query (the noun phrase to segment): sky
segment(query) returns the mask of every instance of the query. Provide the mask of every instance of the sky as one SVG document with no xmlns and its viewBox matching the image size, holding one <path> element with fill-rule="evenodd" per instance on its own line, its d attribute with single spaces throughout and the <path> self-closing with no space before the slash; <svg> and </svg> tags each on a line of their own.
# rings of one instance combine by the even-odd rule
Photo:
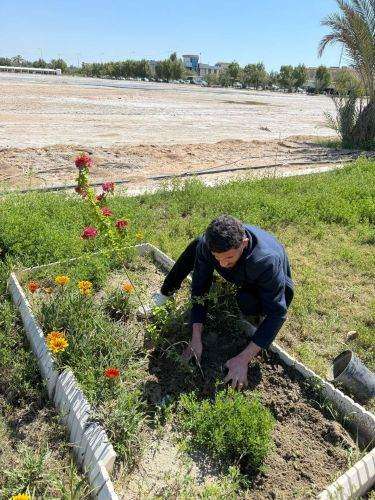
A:
<svg viewBox="0 0 375 500">
<path fill-rule="evenodd" d="M 320 60 L 317 55 L 317 48 L 320 40 L 328 30 L 319 23 L 326 15 L 337 10 L 336 0 L 191 0 L 187 1 L 159 0 L 0 0 L 0 56 L 10 57 L 19 54 L 30 60 L 38 59 L 41 55 L 46 60 L 61 57 L 75 65 L 85 62 L 144 58 L 149 59 L 163 59 L 175 50 L 179 56 L 183 54 L 201 54 L 201 62 L 213 64 L 219 61 L 236 61 L 242 65 L 263 61 L 268 70 L 278 70 L 282 64 L 316 66 L 322 64 L 329 66 L 339 66 L 341 47 L 329 48 Z"/>
</svg>

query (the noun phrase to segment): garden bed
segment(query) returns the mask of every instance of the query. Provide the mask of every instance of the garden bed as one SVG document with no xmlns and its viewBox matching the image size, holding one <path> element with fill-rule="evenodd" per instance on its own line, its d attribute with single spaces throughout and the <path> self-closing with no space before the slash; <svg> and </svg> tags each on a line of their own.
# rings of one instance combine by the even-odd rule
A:
<svg viewBox="0 0 375 500">
<path fill-rule="evenodd" d="M 163 269 L 148 258 L 128 253 L 125 269 L 101 256 L 39 268 L 22 273 L 23 286 L 35 281 L 40 288 L 28 297 L 45 333 L 52 330 L 65 331 L 69 345 L 65 351 L 56 356 L 58 365 L 71 367 L 93 408 L 93 416 L 103 423 L 119 456 L 115 474 L 116 488 L 123 498 L 137 498 L 141 495 L 165 496 L 188 494 L 194 497 L 209 493 L 217 496 L 248 495 L 252 498 L 313 497 L 354 463 L 361 453 L 353 439 L 337 421 L 330 405 L 323 402 L 318 389 L 305 381 L 294 369 L 283 365 L 275 354 L 268 352 L 251 364 L 249 372 L 249 388 L 244 394 L 245 403 L 256 391 L 261 402 L 275 420 L 271 446 L 260 469 L 255 470 L 240 461 L 215 460 L 201 448 L 185 444 L 189 436 L 181 430 L 179 423 L 181 411 L 181 396 L 195 391 L 197 401 L 212 400 L 225 389 L 222 383 L 225 362 L 240 351 L 249 341 L 240 331 L 235 306 L 231 299 L 231 288 L 220 282 L 215 285 L 204 341 L 204 352 L 200 366 L 186 365 L 180 361 L 180 354 L 189 336 L 188 320 L 187 285 L 177 295 L 176 302 L 157 311 L 153 321 L 149 323 L 137 319 L 138 293 L 143 303 L 147 301 L 151 293 L 159 288 L 164 276 Z M 82 295 L 77 288 L 77 281 L 92 281 L 92 294 Z M 66 286 L 56 285 L 53 280 L 56 274 L 69 276 L 70 282 Z M 118 378 L 109 379 L 102 375 L 111 367 L 121 370 Z M 129 286 L 129 272 L 136 291 Z"/>
</svg>

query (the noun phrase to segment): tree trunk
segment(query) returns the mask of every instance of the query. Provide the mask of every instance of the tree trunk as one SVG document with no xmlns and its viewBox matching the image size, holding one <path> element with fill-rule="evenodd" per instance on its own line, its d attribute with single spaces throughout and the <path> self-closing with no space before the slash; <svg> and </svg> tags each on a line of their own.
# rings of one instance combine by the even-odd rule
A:
<svg viewBox="0 0 375 500">
<path fill-rule="evenodd" d="M 360 147 L 368 148 L 374 145 L 375 141 L 375 101 L 370 101 L 361 112 L 352 131 L 352 135 L 353 145 Z"/>
</svg>

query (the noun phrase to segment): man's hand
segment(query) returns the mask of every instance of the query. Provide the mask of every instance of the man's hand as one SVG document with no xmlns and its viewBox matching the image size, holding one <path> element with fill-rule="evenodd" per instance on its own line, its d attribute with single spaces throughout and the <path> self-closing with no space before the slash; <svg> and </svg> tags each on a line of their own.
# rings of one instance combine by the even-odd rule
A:
<svg viewBox="0 0 375 500">
<path fill-rule="evenodd" d="M 248 365 L 253 358 L 261 351 L 261 348 L 253 342 L 251 342 L 246 349 L 236 356 L 228 360 L 225 365 L 229 371 L 227 375 L 224 380 L 225 383 L 232 381 L 232 388 L 240 390 L 248 386 L 248 382 L 247 375 L 248 369 Z"/>
<path fill-rule="evenodd" d="M 193 333 L 192 338 L 188 345 L 185 349 L 182 354 L 182 359 L 185 361 L 189 361 L 192 357 L 196 358 L 199 363 L 201 358 L 203 348 L 202 343 L 201 337 L 203 328 L 203 324 L 197 323 L 193 325 Z"/>
<path fill-rule="evenodd" d="M 229 370 L 227 375 L 224 380 L 225 383 L 232 381 L 232 388 L 240 390 L 247 387 L 248 383 L 247 375 L 248 367 L 248 362 L 241 354 L 228 360 L 225 365 Z"/>
</svg>

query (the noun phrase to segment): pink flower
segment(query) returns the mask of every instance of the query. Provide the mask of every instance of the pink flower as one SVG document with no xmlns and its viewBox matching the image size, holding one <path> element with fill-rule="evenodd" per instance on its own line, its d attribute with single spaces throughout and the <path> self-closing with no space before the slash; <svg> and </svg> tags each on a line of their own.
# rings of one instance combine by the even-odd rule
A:
<svg viewBox="0 0 375 500">
<path fill-rule="evenodd" d="M 89 155 L 86 154 L 86 152 L 75 158 L 75 164 L 78 169 L 89 168 L 92 166 L 93 162 Z"/>
<path fill-rule="evenodd" d="M 107 181 L 109 182 L 105 182 L 102 184 L 102 188 L 104 192 L 113 192 L 115 187 L 115 184 L 112 182 L 111 182 Z"/>
<path fill-rule="evenodd" d="M 126 228 L 129 224 L 130 223 L 126 220 L 122 220 L 120 219 L 115 222 L 115 225 L 118 230 L 122 230 L 126 229 Z"/>
<path fill-rule="evenodd" d="M 113 212 L 107 207 L 102 207 L 101 209 L 102 215 L 108 217 L 108 216 L 112 216 L 113 214 Z"/>
<path fill-rule="evenodd" d="M 89 239 L 94 238 L 98 235 L 98 231 L 96 228 L 89 226 L 85 228 L 84 229 L 81 235 L 82 240 L 83 239 Z"/>
</svg>

